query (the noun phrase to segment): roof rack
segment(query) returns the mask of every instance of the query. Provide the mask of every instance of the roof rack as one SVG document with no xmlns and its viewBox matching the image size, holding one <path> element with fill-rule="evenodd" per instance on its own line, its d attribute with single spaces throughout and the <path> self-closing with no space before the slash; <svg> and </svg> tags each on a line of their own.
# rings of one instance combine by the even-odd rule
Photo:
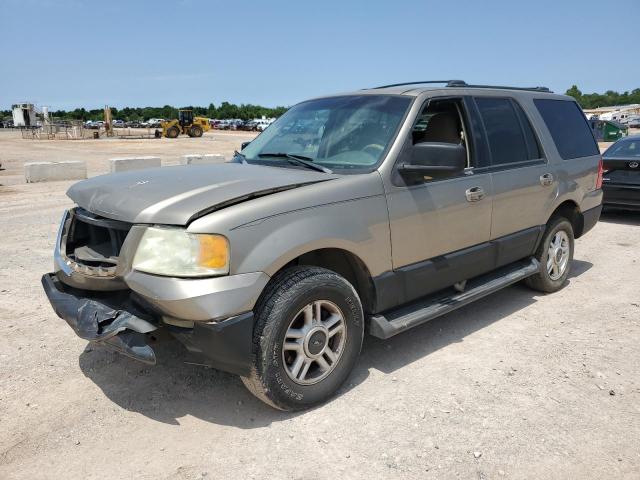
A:
<svg viewBox="0 0 640 480">
<path fill-rule="evenodd" d="M 455 85 L 458 86 L 462 86 L 470 88 L 476 88 L 499 89 L 511 90 L 534 91 L 550 93 L 554 93 L 547 87 L 542 86 L 530 87 L 517 87 L 509 86 L 487 85 L 482 85 L 466 84 L 464 85 Z M 450 84 L 446 86 L 451 86 Z"/>
<path fill-rule="evenodd" d="M 445 86 L 466 86 L 467 84 L 462 80 L 428 80 L 426 81 L 419 81 L 399 83 L 380 86 L 373 88 L 375 89 L 392 88 L 390 87 L 405 86 L 423 84 L 437 84 L 442 83 L 447 85 Z"/>
<path fill-rule="evenodd" d="M 468 84 L 462 80 L 429 80 L 427 81 L 406 82 L 374 87 L 374 89 L 381 89 L 402 86 L 406 86 L 424 84 L 445 84 L 445 87 L 481 88 L 494 89 L 518 90 L 527 91 L 536 91 L 540 92 L 553 93 L 549 88 L 543 86 L 529 87 L 498 86 L 496 85 L 482 85 Z"/>
</svg>

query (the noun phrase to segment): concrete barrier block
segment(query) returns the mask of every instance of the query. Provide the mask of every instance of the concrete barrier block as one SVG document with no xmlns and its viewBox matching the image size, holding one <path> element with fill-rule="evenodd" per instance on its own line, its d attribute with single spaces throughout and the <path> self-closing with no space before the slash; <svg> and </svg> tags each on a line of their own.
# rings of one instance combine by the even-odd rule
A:
<svg viewBox="0 0 640 480">
<path fill-rule="evenodd" d="M 25 174 L 25 179 L 26 183 L 44 182 L 51 181 L 78 180 L 87 178 L 87 167 L 85 161 L 65 161 L 61 162 L 29 162 L 24 164 Z"/>
<path fill-rule="evenodd" d="M 185 158 L 186 163 L 184 164 L 191 165 L 210 164 L 225 163 L 225 157 L 220 154 L 205 154 L 203 155 L 186 155 Z"/>
<path fill-rule="evenodd" d="M 146 156 L 144 157 L 116 158 L 110 159 L 110 172 L 112 173 L 151 168 L 161 167 L 161 161 L 160 157 Z"/>
</svg>

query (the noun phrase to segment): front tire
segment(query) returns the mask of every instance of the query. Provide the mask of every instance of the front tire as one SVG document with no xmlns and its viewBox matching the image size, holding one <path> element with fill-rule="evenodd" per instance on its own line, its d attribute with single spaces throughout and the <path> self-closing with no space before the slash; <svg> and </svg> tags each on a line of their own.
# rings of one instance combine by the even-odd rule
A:
<svg viewBox="0 0 640 480">
<path fill-rule="evenodd" d="M 166 131 L 166 137 L 169 138 L 174 139 L 178 137 L 180 132 L 180 130 L 175 126 L 171 126 L 173 127 L 169 127 Z"/>
<path fill-rule="evenodd" d="M 302 266 L 288 269 L 274 278 L 255 308 L 256 322 L 254 329 L 253 364 L 250 375 L 242 378 L 244 385 L 258 398 L 277 409 L 291 411 L 304 409 L 323 402 L 332 396 L 345 381 L 356 363 L 362 344 L 364 332 L 364 317 L 361 302 L 353 286 L 339 275 L 329 270 L 316 267 Z"/>
<path fill-rule="evenodd" d="M 203 133 L 203 128 L 197 125 L 194 125 L 189 128 L 188 135 L 193 138 L 197 138 L 202 137 Z"/>
<path fill-rule="evenodd" d="M 540 272 L 525 279 L 525 283 L 532 289 L 547 293 L 552 293 L 563 288 L 569 275 L 574 253 L 574 234 L 572 224 L 565 217 L 557 217 L 550 222 L 534 257 L 540 262 Z"/>
</svg>

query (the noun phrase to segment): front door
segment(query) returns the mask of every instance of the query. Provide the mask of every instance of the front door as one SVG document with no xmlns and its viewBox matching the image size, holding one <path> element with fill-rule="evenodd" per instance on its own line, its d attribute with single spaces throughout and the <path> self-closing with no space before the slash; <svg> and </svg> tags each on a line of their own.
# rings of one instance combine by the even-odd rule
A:
<svg viewBox="0 0 640 480">
<path fill-rule="evenodd" d="M 477 161 L 464 99 L 459 97 L 431 98 L 416 120 L 411 139 L 407 139 L 407 149 L 420 142 L 460 143 L 466 148 L 468 160 L 464 173 L 454 177 L 435 180 L 426 179 L 424 183 L 410 186 L 397 184 L 397 175 L 393 187 L 387 192 L 392 244 L 392 256 L 396 281 L 402 281 L 402 292 L 398 294 L 398 303 L 403 303 L 488 271 L 492 268 L 492 259 L 487 247 L 491 232 L 493 186 L 490 173 L 476 173 Z"/>
</svg>

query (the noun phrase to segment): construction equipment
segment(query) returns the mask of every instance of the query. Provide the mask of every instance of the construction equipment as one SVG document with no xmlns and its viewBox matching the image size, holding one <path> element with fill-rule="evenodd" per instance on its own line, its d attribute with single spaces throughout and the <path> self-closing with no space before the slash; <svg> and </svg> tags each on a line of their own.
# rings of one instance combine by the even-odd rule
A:
<svg viewBox="0 0 640 480">
<path fill-rule="evenodd" d="M 173 119 L 162 123 L 162 136 L 169 138 L 177 138 L 181 133 L 186 134 L 190 137 L 201 137 L 205 131 L 211 130 L 210 124 L 208 119 L 203 117 L 194 117 L 193 110 L 189 109 L 179 110 L 178 119 Z"/>
<path fill-rule="evenodd" d="M 114 135 L 113 125 L 113 121 L 111 109 L 110 107 L 105 105 L 104 110 L 104 122 L 105 132 L 107 137 L 113 137 Z"/>
</svg>

